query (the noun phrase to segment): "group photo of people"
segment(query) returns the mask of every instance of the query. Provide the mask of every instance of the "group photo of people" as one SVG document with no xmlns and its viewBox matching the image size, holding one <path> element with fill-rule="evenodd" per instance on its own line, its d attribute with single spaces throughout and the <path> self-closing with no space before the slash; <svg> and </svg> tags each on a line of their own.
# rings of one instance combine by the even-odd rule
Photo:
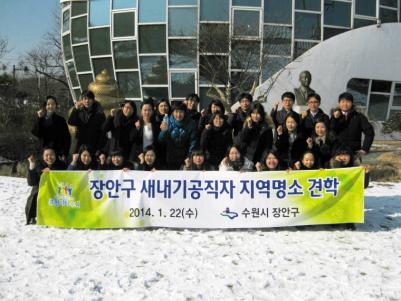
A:
<svg viewBox="0 0 401 301">
<path fill-rule="evenodd" d="M 57 99 L 51 95 L 47 97 L 42 109 L 37 112 L 32 132 L 38 139 L 41 153 L 29 156 L 28 184 L 34 187 L 26 205 L 27 224 L 36 223 L 36 206 L 39 182 L 42 173 L 52 170 L 88 171 L 95 170 L 138 170 L 151 172 L 158 170 L 227 171 L 252 172 L 290 170 L 306 170 L 355 167 L 362 164 L 363 158 L 369 151 L 374 139 L 374 129 L 364 114 L 357 111 L 353 103 L 353 95 L 347 92 L 342 93 L 338 98 L 338 106 L 327 113 L 320 108 L 322 98 L 316 93 L 312 93 L 307 96 L 307 110 L 299 113 L 294 111 L 295 95 L 291 92 L 285 92 L 270 112 L 266 112 L 263 104 L 254 100 L 250 93 L 241 93 L 238 98 L 239 108 L 233 113 L 226 112 L 224 104 L 220 99 L 213 99 L 204 110 L 199 110 L 200 99 L 197 94 L 189 94 L 184 102 L 171 102 L 167 99 L 144 99 L 138 110 L 135 102 L 128 100 L 123 101 L 119 108 L 114 108 L 106 113 L 92 91 L 84 91 L 70 112 L 67 120 L 57 114 Z M 69 126 L 75 130 L 75 142 L 72 147 Z M 369 168 L 365 166 L 365 186 L 368 185 Z"/>
</svg>

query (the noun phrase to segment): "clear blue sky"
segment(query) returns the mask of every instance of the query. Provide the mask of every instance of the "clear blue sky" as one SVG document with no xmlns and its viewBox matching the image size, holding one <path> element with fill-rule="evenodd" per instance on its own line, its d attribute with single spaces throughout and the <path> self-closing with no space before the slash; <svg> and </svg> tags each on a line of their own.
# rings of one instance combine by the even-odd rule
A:
<svg viewBox="0 0 401 301">
<path fill-rule="evenodd" d="M 59 14 L 60 4 L 60 0 L 0 0 L 0 36 L 8 39 L 10 53 L 1 61 L 9 66 L 11 66 L 17 62 L 19 56 L 36 46 L 40 45 L 41 40 L 43 35 L 53 27 L 55 26 L 55 21 L 52 12 L 56 10 Z"/>
</svg>

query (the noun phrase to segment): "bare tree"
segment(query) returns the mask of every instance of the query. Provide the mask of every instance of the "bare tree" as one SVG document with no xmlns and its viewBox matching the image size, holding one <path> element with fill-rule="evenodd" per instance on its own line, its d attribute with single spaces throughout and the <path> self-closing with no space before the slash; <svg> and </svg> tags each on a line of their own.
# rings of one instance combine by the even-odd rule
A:
<svg viewBox="0 0 401 301">
<path fill-rule="evenodd" d="M 8 51 L 8 40 L 4 38 L 0 37 L 0 59 L 3 58 Z"/>
</svg>

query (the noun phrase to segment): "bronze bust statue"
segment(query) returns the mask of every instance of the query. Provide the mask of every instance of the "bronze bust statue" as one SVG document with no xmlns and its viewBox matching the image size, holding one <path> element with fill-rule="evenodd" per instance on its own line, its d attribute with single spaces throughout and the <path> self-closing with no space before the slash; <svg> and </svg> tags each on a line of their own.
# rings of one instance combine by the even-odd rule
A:
<svg viewBox="0 0 401 301">
<path fill-rule="evenodd" d="M 306 106 L 307 104 L 307 96 L 312 93 L 316 93 L 315 92 L 310 86 L 312 80 L 312 76 L 310 72 L 306 70 L 300 73 L 299 76 L 300 87 L 294 89 L 294 93 L 296 97 L 296 104 L 302 106 Z"/>
</svg>

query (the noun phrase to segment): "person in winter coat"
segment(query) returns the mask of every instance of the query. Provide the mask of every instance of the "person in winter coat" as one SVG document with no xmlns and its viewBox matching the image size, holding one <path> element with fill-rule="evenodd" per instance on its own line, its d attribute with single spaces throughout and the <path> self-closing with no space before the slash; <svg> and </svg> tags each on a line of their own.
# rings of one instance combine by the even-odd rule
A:
<svg viewBox="0 0 401 301">
<path fill-rule="evenodd" d="M 253 102 L 247 118 L 241 131 L 235 138 L 235 144 L 239 146 L 244 152 L 245 157 L 252 161 L 255 164 L 261 161 L 263 153 L 271 149 L 273 144 L 273 133 L 271 129 L 266 121 L 266 116 L 263 105 L 258 102 Z"/>
<path fill-rule="evenodd" d="M 134 170 L 134 165 L 129 161 L 125 159 L 123 152 L 121 149 L 115 149 L 110 152 L 110 160 L 108 163 L 106 160 L 106 156 L 102 153 L 99 157 L 99 161 L 98 170 L 121 170 L 125 171 Z"/>
<path fill-rule="evenodd" d="M 275 126 L 276 130 L 280 125 L 284 126 L 287 115 L 291 113 L 294 119 L 295 119 L 297 123 L 298 125 L 300 121 L 300 117 L 299 114 L 294 111 L 293 112 L 293 107 L 295 100 L 295 95 L 291 92 L 286 92 L 281 96 L 282 102 L 282 109 L 278 111 L 278 107 L 279 103 L 276 103 L 270 114 Z"/>
<path fill-rule="evenodd" d="M 198 129 L 199 136 L 202 133 L 206 125 L 209 124 L 213 114 L 220 112 L 224 117 L 225 111 L 225 109 L 223 104 L 221 100 L 216 99 L 211 101 L 209 105 L 205 111 L 203 111 L 202 115 L 199 120 Z"/>
<path fill-rule="evenodd" d="M 319 168 L 327 168 L 332 155 L 337 143 L 337 140 L 332 132 L 328 132 L 328 128 L 324 119 L 322 120 L 318 119 L 315 124 L 314 132 L 312 134 L 307 140 L 308 149 L 312 151 L 315 155 L 317 164 Z"/>
<path fill-rule="evenodd" d="M 210 164 L 216 169 L 217 169 L 222 159 L 225 157 L 227 149 L 233 142 L 232 136 L 231 129 L 228 125 L 223 114 L 217 111 L 212 117 L 209 123 L 205 128 L 202 133 L 200 141 L 200 148 L 205 151 L 207 157 Z"/>
<path fill-rule="evenodd" d="M 162 99 L 156 103 L 155 108 L 155 121 L 159 124 L 161 124 L 166 115 L 169 116 L 171 113 L 171 106 L 169 100 L 165 98 Z"/>
<path fill-rule="evenodd" d="M 106 153 L 109 154 L 113 149 L 121 148 L 123 152 L 125 158 L 129 158 L 134 138 L 134 133 L 136 130 L 136 124 L 138 121 L 136 110 L 136 104 L 132 101 L 124 101 L 121 105 L 120 109 L 112 109 L 110 112 L 110 116 L 108 116 L 102 127 L 104 133 L 111 132 L 111 138 L 108 144 Z"/>
<path fill-rule="evenodd" d="M 258 172 L 265 171 L 277 171 L 284 170 L 286 169 L 284 165 L 281 161 L 280 159 L 280 155 L 277 150 L 273 149 L 273 150 L 266 151 L 261 162 L 258 162 L 255 166 Z"/>
<path fill-rule="evenodd" d="M 139 156 L 140 159 L 140 163 L 135 163 L 135 170 L 147 171 L 151 171 L 160 170 L 161 168 L 157 157 L 156 150 L 153 146 L 149 145 L 144 149 L 143 153 Z"/>
<path fill-rule="evenodd" d="M 47 96 L 47 97 L 42 109 L 37 112 L 37 117 L 31 132 L 35 136 L 40 140 L 39 149 L 48 148 L 53 148 L 58 158 L 65 160 L 68 156 L 71 144 L 71 139 L 67 123 L 65 119 L 56 113 L 57 105 L 57 99 L 53 96 Z"/>
<path fill-rule="evenodd" d="M 303 153 L 306 151 L 307 147 L 306 139 L 298 128 L 298 119 L 296 114 L 289 113 L 285 120 L 285 127 L 281 126 L 278 126 L 277 131 L 276 147 L 280 154 L 281 160 L 285 163 L 288 168 L 293 168 L 295 162 L 299 161 Z"/>
<path fill-rule="evenodd" d="M 194 122 L 190 117 L 186 115 L 186 106 L 182 103 L 174 103 L 172 109 L 172 113 L 160 126 L 161 130 L 158 139 L 161 148 L 165 147 L 166 155 L 166 168 L 169 170 L 179 170 L 181 166 L 196 146 L 197 142 L 196 136 L 197 138 L 196 126 Z"/>
<path fill-rule="evenodd" d="M 238 134 L 239 134 L 242 129 L 245 122 L 245 119 L 248 117 L 250 108 L 252 103 L 253 99 L 252 95 L 248 93 L 242 93 L 239 97 L 239 107 L 236 111 L 235 113 L 231 114 L 230 115 L 228 119 L 228 123 L 231 128 L 233 129 L 233 134 L 235 138 Z"/>
<path fill-rule="evenodd" d="M 187 113 L 192 120 L 194 120 L 195 124 L 197 125 L 201 116 L 201 114 L 198 110 L 198 107 L 200 100 L 198 95 L 194 93 L 190 94 L 189 94 L 184 101 L 184 103 L 187 107 Z"/>
<path fill-rule="evenodd" d="M 353 98 L 352 94 L 346 92 L 339 95 L 339 108 L 334 111 L 330 122 L 331 122 L 330 126 L 332 131 L 336 134 L 338 141 L 349 146 L 353 152 L 358 154 L 360 157 L 368 153 L 373 142 L 375 134 L 373 126 L 363 114 L 356 111 L 353 105 Z M 362 143 L 362 134 L 364 134 L 364 139 Z"/>
<path fill-rule="evenodd" d="M 300 122 L 300 127 L 305 137 L 311 137 L 315 127 L 315 123 L 319 120 L 324 122 L 327 128 L 329 128 L 330 120 L 329 116 L 324 113 L 319 107 L 321 103 L 321 96 L 315 93 L 313 93 L 308 95 L 307 99 L 308 111 L 302 112 Z"/>
<path fill-rule="evenodd" d="M 135 124 L 135 128 L 133 132 L 133 142 L 131 152 L 129 159 L 133 162 L 139 162 L 138 156 L 143 153 L 144 149 L 150 146 L 155 147 L 153 148 L 158 149 L 158 144 L 157 142 L 160 131 L 160 125 L 156 122 L 154 117 L 153 102 L 150 100 L 144 100 L 141 105 L 140 118 Z"/>
<path fill-rule="evenodd" d="M 341 168 L 356 167 L 361 166 L 361 162 L 358 157 L 354 154 L 350 147 L 342 144 L 343 145 L 338 146 L 334 153 L 334 154 L 332 158 L 329 163 L 329 168 Z M 369 186 L 370 176 L 369 168 L 368 166 L 364 166 L 365 170 L 365 177 L 364 188 L 367 188 Z"/>
<path fill-rule="evenodd" d="M 42 155 L 42 159 L 37 162 L 32 154 L 28 159 L 29 163 L 28 175 L 27 180 L 29 186 L 32 186 L 32 189 L 27 201 L 25 208 L 26 220 L 26 224 L 36 224 L 37 200 L 38 195 L 40 178 L 43 172 L 48 172 L 51 170 L 66 170 L 66 164 L 62 161 L 57 158 L 54 150 L 50 148 L 44 148 Z"/>
<path fill-rule="evenodd" d="M 72 155 L 72 160 L 70 164 L 67 169 L 68 170 L 74 171 L 91 170 L 97 170 L 97 163 L 92 154 L 89 148 L 85 145 L 81 145 L 80 149 L 78 153 Z"/>
<path fill-rule="evenodd" d="M 304 152 L 301 158 L 301 160 L 295 163 L 294 166 L 296 170 L 314 170 L 318 169 L 318 166 L 316 162 L 315 156 L 313 152 L 309 150 L 308 150 Z"/>
<path fill-rule="evenodd" d="M 202 150 L 198 149 L 200 150 L 193 150 L 191 154 L 189 159 L 186 160 L 184 166 L 183 164 L 182 170 L 189 171 L 208 171 L 215 170 L 215 169 L 211 164 L 210 165 L 206 159 L 205 154 Z"/>
<path fill-rule="evenodd" d="M 73 109 L 72 110 L 68 120 L 68 124 L 76 127 L 77 131 L 76 133 L 77 143 L 76 149 L 79 149 L 82 144 L 85 144 L 94 152 L 101 150 L 105 143 L 105 136 L 102 130 L 102 126 L 106 118 L 100 103 L 95 100 L 94 94 L 90 91 L 84 91 L 81 96 L 81 100 L 77 101 Z"/>
<path fill-rule="evenodd" d="M 219 171 L 234 171 L 249 172 L 254 170 L 254 166 L 253 162 L 248 159 L 244 156 L 242 154 L 240 150 L 241 149 L 236 146 L 230 146 L 228 149 L 226 156 L 221 162 L 219 166 Z"/>
</svg>

